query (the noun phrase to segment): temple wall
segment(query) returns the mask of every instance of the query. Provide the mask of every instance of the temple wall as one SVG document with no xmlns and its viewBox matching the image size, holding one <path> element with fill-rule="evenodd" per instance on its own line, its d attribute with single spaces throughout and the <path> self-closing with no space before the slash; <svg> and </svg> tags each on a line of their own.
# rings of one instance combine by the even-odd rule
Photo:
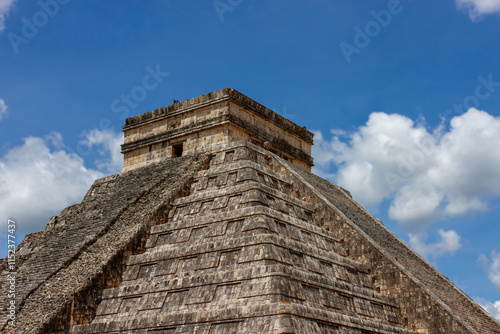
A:
<svg viewBox="0 0 500 334">
<path fill-rule="evenodd" d="M 224 89 L 204 96 L 176 103 L 170 106 L 143 114 L 127 119 L 127 123 L 124 127 L 125 139 L 121 149 L 124 154 L 124 163 L 123 172 L 157 161 L 174 158 L 189 154 L 202 153 L 205 147 L 236 141 L 247 140 L 267 149 L 300 168 L 310 171 L 313 159 L 311 158 L 312 134 L 306 130 L 252 100 L 233 90 Z"/>
</svg>

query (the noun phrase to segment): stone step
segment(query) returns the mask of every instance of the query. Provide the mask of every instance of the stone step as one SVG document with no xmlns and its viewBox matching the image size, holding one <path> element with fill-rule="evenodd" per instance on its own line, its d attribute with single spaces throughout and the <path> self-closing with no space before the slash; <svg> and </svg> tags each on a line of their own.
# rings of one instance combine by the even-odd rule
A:
<svg viewBox="0 0 500 334">
<path fill-rule="evenodd" d="M 320 266 L 320 261 L 326 264 L 339 265 L 355 271 L 359 271 L 366 272 L 366 265 L 354 261 L 346 257 L 340 255 L 331 250 L 327 251 L 316 246 L 271 233 L 263 233 L 255 234 L 245 236 L 233 237 L 228 236 L 222 240 L 199 242 L 195 244 L 167 244 L 147 249 L 144 253 L 130 256 L 127 260 L 127 266 L 155 263 L 162 260 L 198 257 L 204 254 L 208 260 L 210 252 L 214 256 L 219 256 L 221 252 L 225 252 L 235 250 L 241 250 L 238 255 L 238 260 L 240 263 L 258 260 L 265 256 L 271 259 L 290 264 L 301 263 L 305 261 L 304 256 L 313 258 Z"/>
<path fill-rule="evenodd" d="M 307 282 L 314 285 L 329 289 L 334 289 L 346 294 L 351 294 L 381 302 L 392 303 L 390 298 L 374 291 L 371 286 L 364 284 L 364 279 L 350 276 L 338 277 L 338 273 L 343 271 L 345 275 L 345 268 L 338 267 L 330 273 L 326 272 L 323 274 L 309 271 L 304 268 L 294 267 L 271 261 L 257 261 L 249 263 L 226 265 L 210 269 L 180 272 L 174 274 L 156 275 L 158 272 L 151 271 L 146 275 L 138 275 L 134 279 L 122 282 L 121 286 L 103 291 L 103 298 L 112 298 L 129 296 L 133 294 L 142 294 L 154 291 L 165 291 L 210 284 L 226 283 L 276 275 L 292 278 L 297 281 Z"/>
<path fill-rule="evenodd" d="M 224 304 L 220 307 L 214 307 L 207 309 L 193 310 L 188 307 L 179 309 L 169 313 L 167 308 L 154 311 L 144 311 L 143 315 L 135 317 L 131 316 L 104 318 L 91 324 L 76 326 L 72 330 L 71 334 L 90 333 L 111 333 L 115 331 L 150 329 L 168 327 L 172 328 L 183 325 L 191 324 L 227 321 L 246 321 L 250 318 L 261 318 L 264 322 L 267 317 L 281 315 L 288 315 L 324 324 L 368 331 L 383 334 L 395 333 L 404 334 L 416 334 L 414 332 L 403 329 L 401 325 L 395 323 L 383 322 L 379 319 L 372 319 L 358 315 L 354 316 L 341 313 L 336 310 L 326 310 L 304 305 L 288 302 L 274 302 L 257 301 L 250 303 L 236 303 L 236 305 L 228 306 Z M 181 298 L 181 296 L 176 296 L 175 298 Z M 230 327 L 234 330 L 234 326 Z"/>
<path fill-rule="evenodd" d="M 242 182 L 242 183 L 220 189 L 214 189 L 195 192 L 188 196 L 179 198 L 174 201 L 173 205 L 177 207 L 212 201 L 218 198 L 230 197 L 238 195 L 242 195 L 242 203 L 253 202 L 259 202 L 267 204 L 272 200 L 278 200 L 284 202 L 285 205 L 289 205 L 297 207 L 309 212 L 313 212 L 313 209 L 311 205 L 291 195 L 287 194 L 263 184 L 253 181 L 251 182 Z"/>
</svg>

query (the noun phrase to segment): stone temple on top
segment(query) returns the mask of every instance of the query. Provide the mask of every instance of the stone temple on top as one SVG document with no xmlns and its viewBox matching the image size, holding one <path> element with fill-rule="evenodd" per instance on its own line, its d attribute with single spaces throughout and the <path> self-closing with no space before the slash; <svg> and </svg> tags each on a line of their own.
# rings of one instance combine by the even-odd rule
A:
<svg viewBox="0 0 500 334">
<path fill-rule="evenodd" d="M 122 173 L 96 180 L 80 203 L 67 207 L 57 216 L 52 217 L 44 230 L 28 235 L 17 249 L 16 306 L 15 326 L 9 325 L 7 303 L 1 305 L 1 333 L 121 333 L 221 333 L 414 334 L 500 334 L 500 324 L 465 294 L 352 199 L 348 191 L 311 173 L 313 134 L 233 89 L 224 89 L 180 102 L 127 119 L 123 129 L 126 138 L 122 148 L 124 163 Z M 1 261 L 0 301 L 8 300 L 7 261 Z"/>
</svg>

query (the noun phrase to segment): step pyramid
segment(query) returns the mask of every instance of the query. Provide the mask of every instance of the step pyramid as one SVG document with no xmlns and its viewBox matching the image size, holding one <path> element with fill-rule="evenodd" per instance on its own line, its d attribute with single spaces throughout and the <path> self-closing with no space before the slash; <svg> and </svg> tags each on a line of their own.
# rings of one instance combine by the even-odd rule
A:
<svg viewBox="0 0 500 334">
<path fill-rule="evenodd" d="M 500 333 L 500 324 L 353 200 L 348 191 L 310 173 L 312 134 L 232 89 L 224 89 L 128 119 L 125 126 L 124 167 L 122 173 L 96 181 L 80 204 L 67 208 L 50 222 L 45 230 L 28 236 L 19 247 L 17 326 L 7 325 L 6 310 L 2 310 L 2 333 L 328 333 L 355 334 L 394 333 Z"/>
</svg>

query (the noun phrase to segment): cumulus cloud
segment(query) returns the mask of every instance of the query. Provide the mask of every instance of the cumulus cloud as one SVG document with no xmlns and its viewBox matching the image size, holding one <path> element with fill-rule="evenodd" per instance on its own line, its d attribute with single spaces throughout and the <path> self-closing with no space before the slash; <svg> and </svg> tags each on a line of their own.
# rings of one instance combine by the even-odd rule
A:
<svg viewBox="0 0 500 334">
<path fill-rule="evenodd" d="M 0 120 L 6 116 L 7 114 L 8 107 L 3 99 L 0 99 Z"/>
<path fill-rule="evenodd" d="M 426 236 L 425 233 L 417 234 L 409 234 L 411 247 L 421 255 L 425 257 L 434 256 L 434 257 L 446 255 L 452 255 L 458 250 L 462 247 L 461 238 L 456 231 L 452 230 L 444 231 L 446 230 L 439 229 L 438 232 L 440 239 L 439 241 L 434 243 L 426 244 L 424 240 Z"/>
<path fill-rule="evenodd" d="M 446 123 L 430 132 L 425 126 L 402 115 L 377 112 L 371 114 L 367 123 L 352 133 L 341 133 L 334 131 L 330 140 L 326 140 L 321 133 L 317 133 L 313 153 L 316 165 L 315 172 L 328 177 L 351 192 L 356 200 L 368 207 L 376 207 L 385 199 L 390 201 L 389 216 L 405 226 L 413 233 L 421 233 L 430 223 L 446 217 L 462 215 L 472 211 L 487 210 L 489 198 L 500 195 L 500 152 L 497 148 L 500 144 L 500 117 L 495 117 L 483 111 L 471 108 L 464 114 L 453 118 L 448 126 Z M 337 166 L 336 173 L 330 172 Z"/>
<path fill-rule="evenodd" d="M 435 141 L 432 135 L 428 133 L 424 127 L 417 125 L 407 117 L 396 114 L 389 115 L 382 112 L 375 112 L 370 115 L 367 123 L 355 132 L 349 133 L 334 130 L 330 141 L 324 139 L 321 133 L 315 132 L 315 143 L 313 150 L 317 172 L 323 175 L 335 166 L 339 168 L 334 180 L 341 185 L 347 187 L 350 192 L 356 195 L 356 199 L 365 205 L 370 206 L 378 205 L 385 198 L 401 185 L 402 181 L 412 175 L 420 173 L 432 165 L 432 152 L 435 146 Z M 412 161 L 419 162 L 420 166 L 412 167 L 408 161 L 408 151 L 419 153 L 415 158 L 412 153 Z"/>
<path fill-rule="evenodd" d="M 94 129 L 89 132 L 85 132 L 80 143 L 90 149 L 97 148 L 97 152 L 100 157 L 96 162 L 96 166 L 101 170 L 104 170 L 110 173 L 118 173 L 121 171 L 123 164 L 123 157 L 121 153 L 121 145 L 123 142 L 123 133 L 119 133 L 109 130 L 104 130 Z"/>
<path fill-rule="evenodd" d="M 18 0 L 0 0 L 0 32 L 4 30 L 5 28 L 5 21 L 6 17 L 9 13 L 13 7 L 14 3 Z"/>
<path fill-rule="evenodd" d="M 476 21 L 485 15 L 490 14 L 496 13 L 500 13 L 500 0 L 456 0 L 456 5 L 458 9 L 462 9 L 468 12 L 471 20 Z"/>
<path fill-rule="evenodd" d="M 90 169 L 85 166 L 83 158 L 65 146 L 61 134 L 53 133 L 44 137 L 26 137 L 22 145 L 13 148 L 0 158 L 0 216 L 4 221 L 8 218 L 14 218 L 18 223 L 18 232 L 22 234 L 29 233 L 43 229 L 50 216 L 58 214 L 65 207 L 80 202 L 94 180 L 108 174 L 110 169 L 117 169 L 116 143 L 118 134 L 103 132 L 100 137 L 98 132 L 91 131 L 85 139 L 87 144 L 98 149 L 103 156 L 102 162 L 97 162 L 98 169 Z"/>
<path fill-rule="evenodd" d="M 498 255 L 494 249 L 491 253 L 491 260 L 486 255 L 482 254 L 479 257 L 478 261 L 483 268 L 491 282 L 500 290 L 500 252 Z M 500 307 L 499 310 L 500 312 Z"/>
<path fill-rule="evenodd" d="M 476 301 L 490 314 L 495 318 L 500 321 L 500 300 L 497 301 L 493 303 L 483 299 L 479 298 Z"/>
</svg>

